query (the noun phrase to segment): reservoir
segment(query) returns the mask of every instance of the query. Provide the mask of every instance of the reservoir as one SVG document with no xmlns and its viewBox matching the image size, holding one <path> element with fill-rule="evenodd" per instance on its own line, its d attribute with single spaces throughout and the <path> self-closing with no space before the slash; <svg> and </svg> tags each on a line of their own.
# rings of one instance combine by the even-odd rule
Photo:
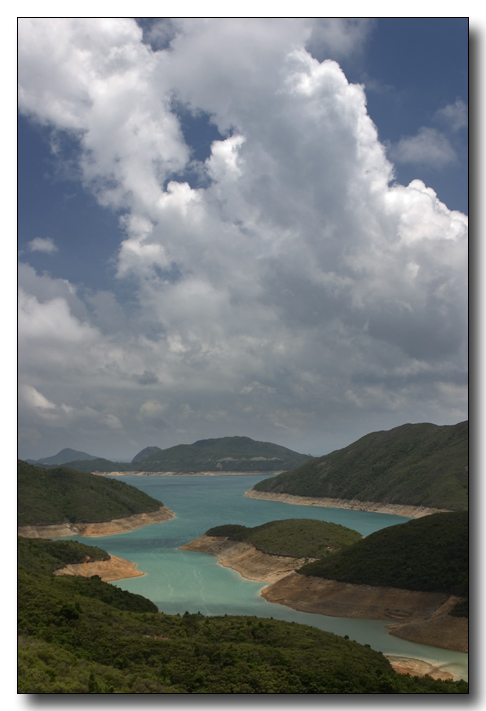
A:
<svg viewBox="0 0 486 711">
<path fill-rule="evenodd" d="M 287 504 L 244 497 L 244 492 L 266 476 L 256 475 L 186 476 L 122 476 L 121 480 L 138 488 L 162 502 L 176 513 L 173 520 L 117 535 L 93 538 L 75 538 L 91 545 L 97 545 L 112 554 L 134 562 L 147 575 L 111 583 L 121 588 L 145 596 L 154 602 L 162 613 L 177 614 L 200 612 L 204 615 L 251 615 L 307 624 L 354 640 L 384 653 L 422 659 L 467 680 L 468 654 L 413 643 L 387 634 L 386 622 L 332 617 L 295 611 L 282 605 L 267 602 L 258 595 L 264 584 L 243 579 L 237 572 L 219 565 L 217 558 L 204 554 L 178 550 L 180 546 L 204 534 L 209 528 L 226 523 L 240 524 L 251 527 L 275 520 L 294 518 L 316 519 L 336 523 L 358 531 L 365 536 L 385 527 L 403 523 L 409 519 L 392 515 L 350 510 Z"/>
</svg>

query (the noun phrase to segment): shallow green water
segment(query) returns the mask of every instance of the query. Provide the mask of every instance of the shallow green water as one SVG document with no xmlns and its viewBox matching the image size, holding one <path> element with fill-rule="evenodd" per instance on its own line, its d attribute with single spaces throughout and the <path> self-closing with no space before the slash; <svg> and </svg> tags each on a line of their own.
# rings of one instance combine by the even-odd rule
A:
<svg viewBox="0 0 486 711">
<path fill-rule="evenodd" d="M 161 501 L 176 513 L 176 518 L 168 522 L 152 525 L 128 533 L 91 539 L 78 539 L 105 548 L 109 553 L 136 562 L 146 576 L 115 582 L 118 587 L 143 595 L 155 602 L 161 611 L 170 614 L 199 611 L 206 615 L 240 614 L 267 617 L 306 624 L 350 638 L 385 653 L 420 658 L 431 662 L 467 680 L 467 655 L 413 643 L 387 635 L 385 622 L 332 617 L 295 611 L 284 606 L 267 602 L 258 595 L 264 585 L 243 579 L 237 572 L 219 565 L 215 556 L 178 550 L 180 546 L 205 533 L 210 527 L 225 523 L 235 523 L 254 526 L 273 520 L 293 518 L 309 518 L 334 522 L 356 530 L 365 535 L 385 527 L 402 523 L 408 519 L 392 515 L 318 507 L 300 506 L 246 498 L 243 493 L 264 477 L 260 475 L 236 476 L 224 475 L 215 477 L 199 476 L 183 477 L 127 476 L 122 480 L 139 488 Z"/>
</svg>

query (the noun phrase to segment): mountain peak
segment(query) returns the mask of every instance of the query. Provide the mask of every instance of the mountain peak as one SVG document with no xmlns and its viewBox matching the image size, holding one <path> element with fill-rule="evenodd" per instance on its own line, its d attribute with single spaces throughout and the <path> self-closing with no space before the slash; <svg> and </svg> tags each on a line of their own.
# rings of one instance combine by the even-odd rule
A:
<svg viewBox="0 0 486 711">
<path fill-rule="evenodd" d="M 137 454 L 135 456 L 131 461 L 131 463 L 136 463 L 142 461 L 148 457 L 158 452 L 162 451 L 160 447 L 154 446 L 148 446 L 142 450 Z"/>
</svg>

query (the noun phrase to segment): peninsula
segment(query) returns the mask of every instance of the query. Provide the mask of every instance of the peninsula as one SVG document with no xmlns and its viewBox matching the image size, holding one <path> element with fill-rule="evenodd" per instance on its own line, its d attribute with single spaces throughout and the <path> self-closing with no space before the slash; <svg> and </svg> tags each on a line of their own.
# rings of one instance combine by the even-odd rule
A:
<svg viewBox="0 0 486 711">
<path fill-rule="evenodd" d="M 186 550 L 200 551 L 217 556 L 221 564 L 234 569 L 248 579 L 268 583 L 260 594 L 268 601 L 285 605 L 301 611 L 343 617 L 390 620 L 390 634 L 419 643 L 464 652 L 468 650 L 467 591 L 468 557 L 467 513 L 439 513 L 380 530 L 363 539 L 356 531 L 354 538 L 347 533 L 346 544 L 329 545 L 329 531 L 336 537 L 339 527 L 319 521 L 297 520 L 277 521 L 252 529 L 229 525 L 210 529 L 205 535 L 181 547 Z M 315 543 L 319 534 L 317 523 L 328 542 L 325 556 Z M 289 550 L 285 539 L 297 538 L 299 545 Z M 312 536 L 304 524 L 313 525 Z"/>
<path fill-rule="evenodd" d="M 174 518 L 175 514 L 160 501 L 149 496 L 135 487 L 118 481 L 101 478 L 91 474 L 77 472 L 64 467 L 48 469 L 18 461 L 18 535 L 29 538 L 49 538 L 75 535 L 88 536 L 112 535 L 136 529 L 150 524 L 163 522 Z"/>
<path fill-rule="evenodd" d="M 251 528 L 239 525 L 223 525 L 211 529 L 204 535 L 195 540 L 180 547 L 184 550 L 207 553 L 218 557 L 222 566 L 234 569 L 244 577 L 253 581 L 272 583 L 288 575 L 308 562 L 328 555 L 362 538 L 360 533 L 339 525 L 311 519 L 287 519 L 282 521 L 275 521 Z"/>
<path fill-rule="evenodd" d="M 294 503 L 357 509 L 417 517 L 440 511 L 463 511 L 468 509 L 468 421 L 451 426 L 438 426 L 430 423 L 408 424 L 389 430 L 371 433 L 345 448 L 311 460 L 296 469 L 260 481 L 245 495 L 255 498 L 263 498 Z"/>
</svg>

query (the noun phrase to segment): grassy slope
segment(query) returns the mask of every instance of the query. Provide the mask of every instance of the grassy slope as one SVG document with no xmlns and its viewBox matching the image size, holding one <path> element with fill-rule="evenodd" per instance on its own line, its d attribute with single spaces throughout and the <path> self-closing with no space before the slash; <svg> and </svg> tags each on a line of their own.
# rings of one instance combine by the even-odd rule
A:
<svg viewBox="0 0 486 711">
<path fill-rule="evenodd" d="M 154 613 L 152 602 L 95 579 L 57 578 L 41 573 L 33 573 L 21 567 L 19 574 L 19 693 L 369 693 L 468 693 L 468 684 L 436 681 L 429 678 L 416 679 L 396 674 L 382 654 L 369 648 L 317 629 L 298 624 L 247 617 L 206 617 L 187 613 L 181 617 Z"/>
<path fill-rule="evenodd" d="M 275 521 L 251 528 L 238 525 L 223 525 L 208 530 L 206 535 L 227 537 L 232 540 L 243 541 L 250 543 L 257 549 L 265 553 L 300 558 L 318 558 L 326 556 L 356 542 L 362 538 L 360 533 L 340 525 L 311 519 L 288 519 L 280 521 Z"/>
<path fill-rule="evenodd" d="M 466 469 L 468 461 L 468 423 L 464 422 L 453 426 L 438 426 L 431 424 L 409 424 L 386 431 L 372 433 L 345 448 L 310 461 L 294 471 L 282 473 L 276 477 L 264 480 L 255 485 L 255 490 L 306 496 L 354 499 L 395 504 L 409 504 L 456 510 L 466 510 L 468 505 L 468 482 Z"/>
<path fill-rule="evenodd" d="M 183 444 L 158 451 L 142 460 L 132 463 L 118 463 L 103 459 L 71 462 L 67 465 L 79 471 L 138 471 L 159 472 L 169 471 L 195 473 L 202 471 L 251 471 L 293 469 L 312 458 L 308 455 L 303 455 L 281 446 L 266 442 L 259 442 L 246 437 L 226 437 L 215 439 L 201 440 L 190 445 Z"/>
<path fill-rule="evenodd" d="M 357 584 L 391 587 L 420 591 L 443 592 L 460 596 L 468 596 L 468 512 L 436 513 L 435 514 L 380 530 L 357 542 L 352 546 L 329 557 L 305 565 L 297 572 L 307 575 Z"/>
<path fill-rule="evenodd" d="M 18 461 L 18 525 L 28 525 L 72 522 L 101 522 L 123 517 L 138 513 L 155 511 L 161 506 L 161 502 L 149 496 L 138 489 L 119 481 L 107 479 L 90 474 L 77 472 L 63 467 L 47 469 Z"/>
</svg>

